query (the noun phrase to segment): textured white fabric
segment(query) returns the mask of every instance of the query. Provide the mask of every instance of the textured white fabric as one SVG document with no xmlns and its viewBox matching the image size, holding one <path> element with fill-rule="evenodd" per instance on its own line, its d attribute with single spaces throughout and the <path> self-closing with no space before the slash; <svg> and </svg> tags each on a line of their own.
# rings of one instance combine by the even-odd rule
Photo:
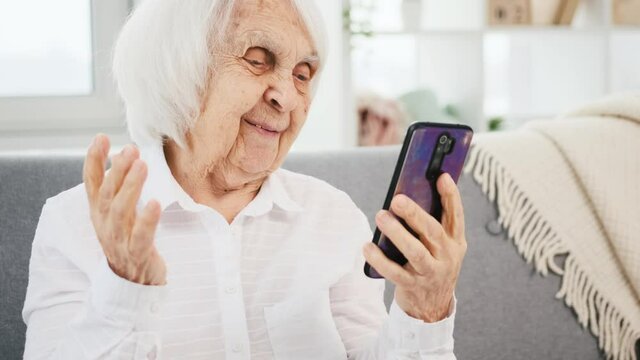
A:
<svg viewBox="0 0 640 360">
<path fill-rule="evenodd" d="M 601 220 L 605 232 L 622 267 L 623 271 L 630 281 L 638 301 L 640 303 L 640 146 L 640 93 L 629 93 L 610 96 L 567 115 L 567 117 L 579 120 L 588 119 L 579 127 L 583 141 L 587 146 L 578 147 L 564 146 L 569 158 L 576 160 L 574 166 L 581 175 L 589 168 L 604 168 L 602 172 L 603 176 L 586 176 L 581 179 L 587 194 L 592 200 L 595 212 Z M 571 136 L 566 130 L 558 134 L 559 142 Z M 577 156 L 576 151 L 584 152 L 582 156 Z"/>
<path fill-rule="evenodd" d="M 579 322 L 599 338 L 599 345 L 610 359 L 635 359 L 635 343 L 640 337 L 640 221 L 640 97 L 640 93 L 614 96 L 558 119 L 532 122 L 518 131 L 476 136 L 466 169 L 483 185 L 483 191 L 497 203 L 501 223 L 508 231 L 522 255 L 543 274 L 550 270 L 563 276 L 561 288 L 557 295 L 576 311 Z M 555 263 L 555 255 L 567 254 L 563 269 Z"/>
<path fill-rule="evenodd" d="M 383 303 L 384 281 L 365 278 L 361 246 L 372 237 L 367 219 L 346 194 L 317 179 L 280 169 L 269 176 L 256 197 L 229 225 L 217 211 L 196 203 L 180 188 L 167 167 L 161 146 L 142 149 L 142 156 L 149 166 L 149 175 L 144 187 L 139 208 L 152 197 L 160 201 L 163 211 L 156 237 L 156 246 L 168 265 L 168 284 L 164 286 L 143 286 L 129 282 L 115 275 L 107 264 L 90 222 L 85 191 L 81 185 L 48 200 L 43 209 L 33 245 L 28 289 L 23 314 L 28 325 L 25 358 L 84 359 L 112 358 L 133 359 L 160 358 L 193 359 L 382 359 L 397 358 L 453 359 L 453 332 L 455 301 L 451 304 L 449 317 L 432 325 L 410 317 L 394 303 L 388 316 Z"/>
</svg>

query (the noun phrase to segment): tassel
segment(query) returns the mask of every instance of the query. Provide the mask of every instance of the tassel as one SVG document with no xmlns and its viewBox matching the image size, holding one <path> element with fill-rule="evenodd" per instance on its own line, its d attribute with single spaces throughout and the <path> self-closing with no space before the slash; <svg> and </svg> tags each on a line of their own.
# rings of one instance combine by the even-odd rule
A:
<svg viewBox="0 0 640 360">
<path fill-rule="evenodd" d="M 472 146 L 464 170 L 480 185 L 483 192 L 498 207 L 498 223 L 507 230 L 508 236 L 514 243 L 518 251 L 528 263 L 533 263 L 535 270 L 544 276 L 550 271 L 562 277 L 560 289 L 554 297 L 564 300 L 565 304 L 575 310 L 579 324 L 597 337 L 599 348 L 604 351 L 607 359 L 624 360 L 636 360 L 635 342 L 640 336 L 640 329 L 633 329 L 630 322 L 622 317 L 604 297 L 561 240 L 526 196 L 518 187 L 510 176 L 489 154 L 476 146 Z M 564 270 L 555 262 L 555 256 L 566 255 Z"/>
</svg>

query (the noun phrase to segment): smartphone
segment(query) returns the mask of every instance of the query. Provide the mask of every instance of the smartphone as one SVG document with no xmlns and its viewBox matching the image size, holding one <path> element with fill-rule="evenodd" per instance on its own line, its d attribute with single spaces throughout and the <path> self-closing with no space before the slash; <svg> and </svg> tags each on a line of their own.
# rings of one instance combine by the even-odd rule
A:
<svg viewBox="0 0 640 360">
<path fill-rule="evenodd" d="M 446 172 L 457 182 L 462 170 L 469 148 L 474 131 L 470 127 L 463 125 L 446 124 L 423 122 L 415 122 L 408 129 L 382 209 L 388 210 L 393 197 L 398 194 L 405 194 L 440 222 L 442 213 L 442 207 L 439 194 L 436 187 L 436 181 L 440 175 Z M 376 227 L 372 241 L 378 246 L 388 258 L 402 266 L 407 263 L 407 259 L 385 235 Z M 383 278 L 369 263 L 365 263 L 364 271 L 367 276 L 373 278 Z M 415 236 L 415 232 L 400 218 L 399 219 L 403 226 Z"/>
</svg>

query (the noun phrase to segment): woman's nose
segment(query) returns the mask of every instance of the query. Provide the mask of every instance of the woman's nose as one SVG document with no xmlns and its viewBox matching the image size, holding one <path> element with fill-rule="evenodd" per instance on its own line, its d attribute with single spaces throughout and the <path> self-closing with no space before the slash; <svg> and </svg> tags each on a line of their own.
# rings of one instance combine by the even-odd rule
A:
<svg viewBox="0 0 640 360">
<path fill-rule="evenodd" d="M 295 106 L 296 96 L 296 90 L 292 77 L 278 77 L 267 89 L 264 94 L 265 101 L 276 110 L 280 112 L 289 112 L 293 110 Z"/>
</svg>

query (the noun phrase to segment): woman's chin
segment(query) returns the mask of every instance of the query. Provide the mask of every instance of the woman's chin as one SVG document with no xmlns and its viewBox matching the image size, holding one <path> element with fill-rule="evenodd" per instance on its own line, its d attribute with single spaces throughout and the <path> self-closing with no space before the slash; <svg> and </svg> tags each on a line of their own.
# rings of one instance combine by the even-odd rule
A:
<svg viewBox="0 0 640 360">
<path fill-rule="evenodd" d="M 277 156 L 277 151 L 266 151 L 262 149 L 260 150 L 256 150 L 248 153 L 248 157 L 242 161 L 242 169 L 246 172 L 252 174 L 260 174 L 274 170 L 277 164 L 275 164 Z"/>
</svg>

